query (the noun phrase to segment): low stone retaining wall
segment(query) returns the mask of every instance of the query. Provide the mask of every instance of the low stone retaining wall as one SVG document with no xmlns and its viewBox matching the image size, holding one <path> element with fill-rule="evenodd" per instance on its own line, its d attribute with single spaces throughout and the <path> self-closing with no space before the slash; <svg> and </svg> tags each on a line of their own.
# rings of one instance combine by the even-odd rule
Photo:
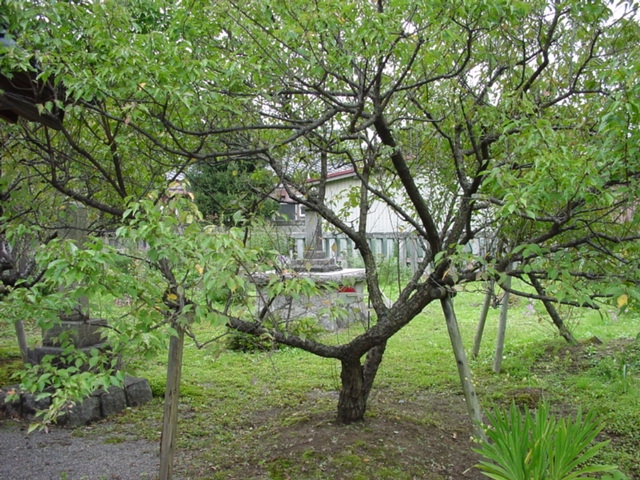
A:
<svg viewBox="0 0 640 480">
<path fill-rule="evenodd" d="M 58 425 L 77 426 L 85 425 L 117 413 L 128 407 L 134 407 L 144 404 L 152 399 L 152 392 L 148 380 L 144 378 L 132 377 L 125 377 L 124 387 L 111 386 L 108 390 L 99 390 L 75 405 L 69 408 L 68 412 L 58 418 Z M 19 399 L 5 403 L 8 392 L 20 387 L 15 386 L 0 388 L 0 410 L 9 416 L 20 417 L 28 419 L 33 418 L 38 411 L 48 408 L 50 402 L 49 398 L 36 401 L 34 395 L 29 393 L 21 393 Z"/>
</svg>

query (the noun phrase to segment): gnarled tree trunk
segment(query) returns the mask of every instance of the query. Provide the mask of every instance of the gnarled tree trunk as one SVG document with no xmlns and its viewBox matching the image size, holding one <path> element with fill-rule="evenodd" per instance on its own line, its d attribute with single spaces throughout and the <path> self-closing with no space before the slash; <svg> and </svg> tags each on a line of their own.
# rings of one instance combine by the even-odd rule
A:
<svg viewBox="0 0 640 480">
<path fill-rule="evenodd" d="M 341 388 L 338 405 L 337 417 L 339 422 L 345 424 L 349 424 L 364 420 L 368 397 L 371 389 L 386 346 L 386 342 L 382 344 L 372 348 L 367 354 L 364 365 L 361 364 L 360 358 L 354 359 L 350 358 L 341 360 L 342 369 L 341 374 Z"/>
</svg>

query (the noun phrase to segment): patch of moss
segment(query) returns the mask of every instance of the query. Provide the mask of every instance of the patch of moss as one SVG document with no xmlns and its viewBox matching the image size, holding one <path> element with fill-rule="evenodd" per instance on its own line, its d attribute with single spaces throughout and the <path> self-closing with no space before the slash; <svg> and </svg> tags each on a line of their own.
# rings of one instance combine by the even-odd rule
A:
<svg viewBox="0 0 640 480">
<path fill-rule="evenodd" d="M 12 377 L 14 373 L 18 372 L 23 367 L 21 358 L 17 352 L 0 349 L 0 386 L 9 385 L 17 382 Z"/>
<path fill-rule="evenodd" d="M 273 480 L 284 480 L 289 478 L 288 471 L 293 467 L 293 462 L 289 459 L 280 458 L 270 462 L 267 466 L 267 470 L 269 478 Z"/>
<path fill-rule="evenodd" d="M 104 443 L 107 444 L 120 444 L 125 442 L 128 440 L 124 437 L 117 436 L 115 437 L 110 437 L 104 440 Z"/>
</svg>

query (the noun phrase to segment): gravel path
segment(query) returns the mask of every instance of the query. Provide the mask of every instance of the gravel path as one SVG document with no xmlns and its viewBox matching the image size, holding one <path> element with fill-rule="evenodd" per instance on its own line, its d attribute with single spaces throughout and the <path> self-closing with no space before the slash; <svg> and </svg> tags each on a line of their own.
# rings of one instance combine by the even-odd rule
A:
<svg viewBox="0 0 640 480">
<path fill-rule="evenodd" d="M 27 435 L 27 424 L 0 417 L 0 480 L 121 480 L 156 479 L 159 466 L 159 444 L 123 437 L 107 438 L 95 436 L 72 436 L 74 430 L 54 427 L 47 433 L 35 431 Z"/>
</svg>

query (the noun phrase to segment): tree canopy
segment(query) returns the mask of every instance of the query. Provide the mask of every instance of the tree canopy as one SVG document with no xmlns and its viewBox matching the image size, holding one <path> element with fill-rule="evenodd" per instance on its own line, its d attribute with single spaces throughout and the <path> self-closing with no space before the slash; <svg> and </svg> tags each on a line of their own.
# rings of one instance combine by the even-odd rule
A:
<svg viewBox="0 0 640 480">
<path fill-rule="evenodd" d="M 367 398 L 388 339 L 432 303 L 440 301 L 470 405 L 474 395 L 451 300 L 460 284 L 494 278 L 505 289 L 507 276 L 518 278 L 525 286 L 513 292 L 536 299 L 592 308 L 638 300 L 638 120 L 638 26 L 634 2 L 522 1 L 343 1 L 303 2 L 227 1 L 188 4 L 157 1 L 113 2 L 10 2 L 3 19 L 23 50 L 2 47 L 1 69 L 29 69 L 31 55 L 37 59 L 44 76 L 51 75 L 64 84 L 69 98 L 62 130 L 24 122 L 1 133 L 8 157 L 60 193 L 113 218 L 123 214 L 131 197 L 140 199 L 164 183 L 166 172 L 180 173 L 199 162 L 253 161 L 269 167 L 292 199 L 315 211 L 355 243 L 366 267 L 368 295 L 376 318 L 369 328 L 340 345 L 330 345 L 274 330 L 265 323 L 268 315 L 242 317 L 229 314 L 228 324 L 243 332 L 271 335 L 276 341 L 339 360 L 343 368 L 339 416 L 344 423 L 363 419 Z M 379 263 L 367 240 L 367 211 L 373 199 L 384 202 L 422 240 L 427 254 L 392 305 L 386 304 L 378 278 Z M 359 221 L 352 225 L 322 195 L 329 171 L 340 165 L 353 167 L 362 185 L 358 193 Z M 490 254 L 479 256 L 465 247 L 478 238 L 487 244 Z M 309 177 L 318 178 L 319 195 L 309 195 Z"/>
</svg>

